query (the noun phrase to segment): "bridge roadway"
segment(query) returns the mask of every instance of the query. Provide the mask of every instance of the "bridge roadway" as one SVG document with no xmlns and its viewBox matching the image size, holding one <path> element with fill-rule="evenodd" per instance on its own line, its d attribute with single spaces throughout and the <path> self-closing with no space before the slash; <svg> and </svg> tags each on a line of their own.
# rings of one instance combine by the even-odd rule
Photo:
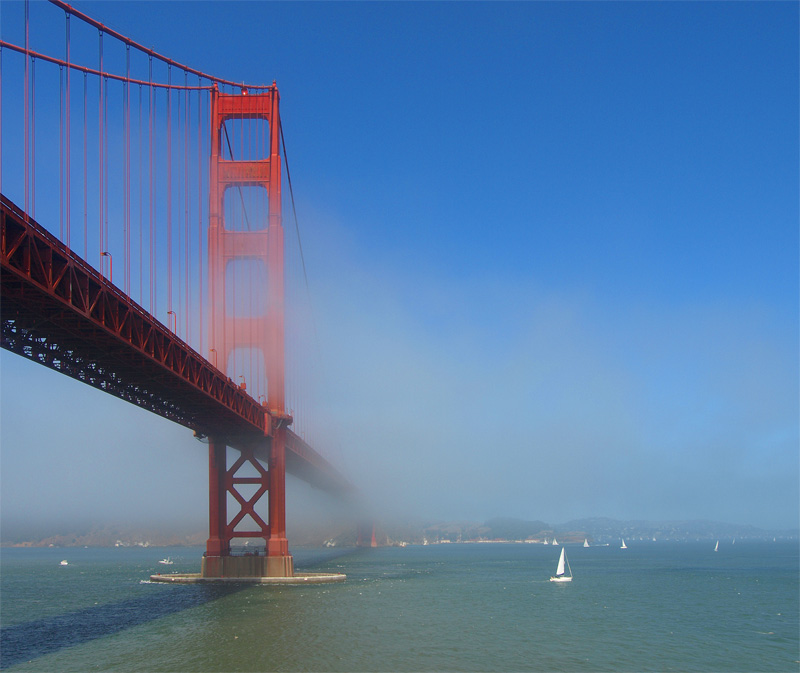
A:
<svg viewBox="0 0 800 673">
<path fill-rule="evenodd" d="M 271 431 L 281 421 L 119 289 L 4 196 L 0 194 L 0 345 L 4 348 L 162 416 L 194 431 L 198 437 L 212 437 L 235 448 L 255 446 L 257 458 L 267 461 Z M 326 460 L 289 428 L 286 441 L 286 470 L 313 486 L 336 495 L 352 494 L 352 485 Z"/>
</svg>

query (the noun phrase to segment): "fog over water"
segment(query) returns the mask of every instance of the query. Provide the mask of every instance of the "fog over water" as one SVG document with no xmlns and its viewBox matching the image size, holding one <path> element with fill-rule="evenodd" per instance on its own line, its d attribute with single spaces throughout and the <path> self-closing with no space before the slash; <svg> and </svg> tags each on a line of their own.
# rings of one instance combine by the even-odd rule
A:
<svg viewBox="0 0 800 673">
<path fill-rule="evenodd" d="M 628 519 L 708 519 L 777 529 L 800 525 L 798 262 L 798 8 L 796 4 L 464 3 L 159 3 L 160 22 L 149 20 L 142 3 L 75 3 L 81 10 L 182 62 L 238 80 L 278 82 L 314 316 L 313 421 L 318 448 L 358 486 L 368 513 L 379 517 L 478 520 L 502 515 L 558 523 L 589 515 Z M 0 534 L 4 539 L 76 526 L 113 524 L 203 531 L 207 524 L 207 448 L 183 428 L 2 350 L 0 363 Z M 336 506 L 290 477 L 289 521 L 339 516 Z M 287 240 L 295 225 L 285 212 Z"/>
</svg>

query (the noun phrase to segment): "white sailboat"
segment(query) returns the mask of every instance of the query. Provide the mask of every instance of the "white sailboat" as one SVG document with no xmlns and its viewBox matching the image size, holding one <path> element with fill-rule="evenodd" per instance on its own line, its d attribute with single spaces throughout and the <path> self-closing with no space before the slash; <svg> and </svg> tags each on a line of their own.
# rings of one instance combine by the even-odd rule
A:
<svg viewBox="0 0 800 673">
<path fill-rule="evenodd" d="M 544 543 L 546 545 L 550 544 L 549 543 L 547 539 L 548 538 L 545 538 Z"/>
<path fill-rule="evenodd" d="M 584 548 L 588 548 L 590 546 L 587 538 L 585 538 L 583 546 Z"/>
<path fill-rule="evenodd" d="M 627 545 L 625 544 L 624 537 L 621 542 L 621 549 L 627 549 Z"/>
<path fill-rule="evenodd" d="M 558 546 L 559 543 L 557 541 L 555 537 L 554 537 L 552 541 L 552 545 L 554 546 Z"/>
<path fill-rule="evenodd" d="M 714 550 L 716 552 L 718 551 L 719 545 L 719 541 L 717 540 Z"/>
<path fill-rule="evenodd" d="M 550 577 L 551 582 L 572 582 L 572 574 L 566 554 L 566 550 L 562 547 L 561 553 L 559 559 L 555 576 Z M 566 575 L 565 569 L 565 564 L 567 569 L 570 573 Z"/>
</svg>

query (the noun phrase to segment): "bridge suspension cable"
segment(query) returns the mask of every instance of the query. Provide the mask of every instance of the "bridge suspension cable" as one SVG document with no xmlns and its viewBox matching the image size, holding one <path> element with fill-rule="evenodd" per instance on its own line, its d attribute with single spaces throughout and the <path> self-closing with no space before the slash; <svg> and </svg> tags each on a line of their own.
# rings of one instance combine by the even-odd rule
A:
<svg viewBox="0 0 800 673">
<path fill-rule="evenodd" d="M 262 90 L 274 88 L 274 83 L 270 85 L 252 85 L 219 78 L 178 62 L 136 42 L 130 38 L 116 31 L 60 0 L 49 0 L 50 3 L 60 8 L 65 12 L 78 18 L 82 21 L 111 36 L 129 46 L 133 47 L 141 52 L 159 60 L 169 66 L 173 66 L 183 71 L 217 83 L 235 87 L 240 87 L 255 90 Z"/>
<path fill-rule="evenodd" d="M 220 78 L 160 54 L 61 1 L 34 3 L 27 0 L 4 12 L 4 39 L 0 43 L 0 185 L 3 195 L 23 205 L 23 211 L 41 222 L 52 222 L 61 241 L 99 269 L 104 276 L 235 381 L 243 383 L 254 398 L 265 397 L 267 383 L 262 373 L 264 363 L 237 350 L 228 363 L 218 353 L 208 351 L 208 282 L 206 278 L 210 133 L 210 94 L 216 87 L 231 88 L 240 93 L 277 91 L 276 84 L 253 85 Z M 227 159 L 256 162 L 266 156 L 267 130 L 249 117 L 246 106 L 240 119 L 232 115 L 222 126 Z M 320 347 L 283 126 L 279 124 L 280 144 L 294 223 L 299 277 L 292 279 L 305 295 L 309 313 L 298 330 Z M 225 201 L 225 225 L 248 232 L 257 231 L 270 212 L 257 190 L 236 183 Z M 231 265 L 227 302 L 232 313 L 246 318 L 261 311 L 259 299 L 248 290 L 265 285 L 264 272 L 251 264 Z M 38 29 L 39 18 L 58 15 L 63 21 L 59 40 Z M 304 389 L 299 380 L 293 383 L 295 408 L 307 411 L 313 406 L 296 391 Z M 308 368 L 307 358 L 292 354 L 298 369 Z M 23 91 L 22 97 L 1 96 L 5 89 Z M 249 329 L 245 320 L 234 322 L 237 330 Z M 25 37 L 14 43 L 8 36 L 15 33 Z M 46 153 L 57 146 L 58 160 Z"/>
<path fill-rule="evenodd" d="M 24 30 L 23 45 L 0 40 L 0 74 L 4 90 L 22 89 L 21 107 L 3 100 L 0 133 L 0 188 L 12 200 L 19 185 L 24 212 L 43 221 L 57 222 L 59 238 L 69 247 L 74 247 L 141 304 L 202 351 L 205 329 L 202 322 L 204 227 L 207 208 L 203 195 L 207 193 L 208 95 L 219 80 L 189 67 L 179 79 L 172 70 L 181 65 L 127 38 L 61 2 L 34 4 L 26 0 L 18 13 L 4 10 L 4 24 Z M 46 50 L 37 49 L 38 30 L 33 27 L 32 15 L 43 17 L 49 5 L 64 10 L 63 46 L 48 37 Z M 85 33 L 79 49 L 74 49 L 75 17 L 97 32 L 94 63 Z M 21 171 L 6 171 L 12 163 L 18 145 Z M 76 96 L 73 74 L 82 73 L 82 91 Z M 58 161 L 45 157 L 48 147 L 57 147 Z M 119 39 L 125 48 L 120 55 L 113 46 Z M 166 64 L 163 76 L 155 71 L 158 64 Z M 11 132 L 19 122 L 21 132 L 16 138 Z M 197 73 L 197 82 L 188 82 L 190 73 Z"/>
<path fill-rule="evenodd" d="M 210 556 L 220 562 L 229 557 L 231 539 L 263 537 L 268 555 L 267 574 L 293 574 L 285 526 L 285 470 L 340 494 L 351 487 L 310 444 L 308 374 L 315 374 L 302 348 L 310 336 L 318 354 L 320 347 L 280 113 L 278 85 L 245 85 L 215 77 L 162 56 L 58 0 L 42 3 L 25 2 L 4 5 L 4 35 L 24 33 L 24 46 L 0 40 L 0 223 L 2 227 L 2 347 L 179 423 L 209 439 Z M 291 236 L 284 238 L 283 217 L 287 192 L 280 190 L 285 163 L 300 268 L 284 263 Z M 49 14 L 63 21 L 63 41 L 31 20 Z M 256 501 L 268 491 L 268 517 L 255 510 Z M 232 520 L 226 515 L 230 495 L 242 506 Z M 228 468 L 226 446 L 238 449 L 241 457 Z M 256 494 L 246 500 L 238 485 L 258 485 Z M 307 315 L 295 308 L 305 289 Z M 259 475 L 237 474 L 246 461 Z M 257 529 L 238 526 L 249 515 Z M 286 414 L 290 387 L 295 409 Z"/>
<path fill-rule="evenodd" d="M 63 59 L 32 50 L 0 39 L 0 49 L 6 49 L 23 54 L 33 59 L 37 59 L 73 70 L 115 81 L 137 85 L 142 85 L 158 89 L 162 89 L 198 91 L 209 91 L 213 88 L 213 84 L 201 85 L 180 85 L 142 80 L 128 76 L 115 74 L 111 72 L 82 65 Z"/>
</svg>

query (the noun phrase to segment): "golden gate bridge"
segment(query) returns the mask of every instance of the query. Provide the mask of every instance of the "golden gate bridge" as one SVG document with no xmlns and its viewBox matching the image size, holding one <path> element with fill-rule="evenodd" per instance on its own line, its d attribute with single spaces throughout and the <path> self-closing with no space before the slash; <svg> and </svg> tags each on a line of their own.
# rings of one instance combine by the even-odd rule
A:
<svg viewBox="0 0 800 673">
<path fill-rule="evenodd" d="M 315 447 L 308 418 L 311 410 L 303 391 L 304 366 L 303 349 L 312 327 L 295 307 L 307 285 L 299 233 L 294 242 L 299 269 L 285 269 L 286 251 L 294 237 L 283 237 L 284 175 L 291 190 L 277 84 L 239 84 L 190 68 L 138 43 L 59 0 L 34 4 L 26 0 L 15 14 L 4 8 L 4 39 L 0 41 L 0 309 L 2 347 L 189 428 L 209 445 L 209 535 L 200 573 L 204 577 L 291 577 L 295 573 L 286 535 L 285 476 L 287 471 L 336 496 L 351 496 L 354 487 Z M 236 553 L 241 539 L 247 541 L 247 556 Z"/>
</svg>

